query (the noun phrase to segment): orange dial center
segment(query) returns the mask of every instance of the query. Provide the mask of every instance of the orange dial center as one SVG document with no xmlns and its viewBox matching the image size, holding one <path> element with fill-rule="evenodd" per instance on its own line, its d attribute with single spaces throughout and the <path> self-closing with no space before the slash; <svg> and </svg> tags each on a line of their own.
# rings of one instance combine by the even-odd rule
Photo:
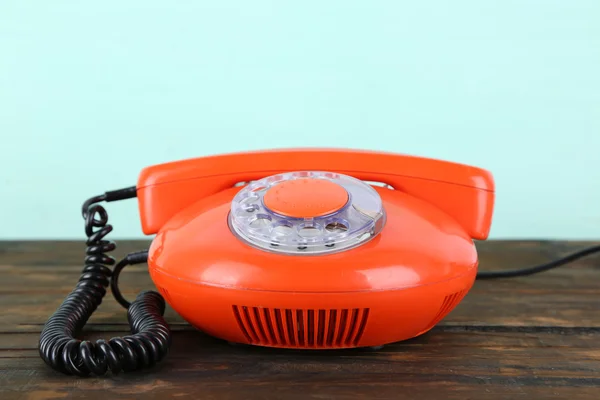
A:
<svg viewBox="0 0 600 400">
<path fill-rule="evenodd" d="M 324 216 L 335 212 L 341 209 L 348 202 L 348 192 L 341 186 L 328 180 L 320 179 L 302 178 L 283 182 L 274 186 L 267 191 L 263 198 L 264 205 L 275 213 L 286 216 L 296 218 L 307 218 Z"/>
</svg>

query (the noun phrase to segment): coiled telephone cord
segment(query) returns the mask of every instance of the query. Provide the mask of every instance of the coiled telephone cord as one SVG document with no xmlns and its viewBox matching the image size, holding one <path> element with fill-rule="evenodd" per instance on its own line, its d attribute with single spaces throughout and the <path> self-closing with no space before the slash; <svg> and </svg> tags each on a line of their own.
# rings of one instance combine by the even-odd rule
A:
<svg viewBox="0 0 600 400">
<path fill-rule="evenodd" d="M 115 243 L 104 238 L 114 229 L 108 222 L 108 214 L 104 207 L 96 203 L 103 201 L 113 201 L 136 197 L 136 188 L 132 187 L 93 197 L 84 203 L 82 213 L 85 220 L 85 230 L 88 238 L 84 268 L 76 286 L 45 324 L 40 337 L 39 350 L 42 359 L 52 368 L 65 374 L 78 376 L 103 375 L 110 371 L 114 374 L 151 367 L 165 357 L 171 344 L 171 332 L 164 318 L 165 302 L 162 296 L 154 291 L 141 292 L 132 303 L 126 301 L 118 289 L 118 275 L 125 266 L 146 262 L 148 251 L 132 253 L 118 263 L 113 272 L 109 267 L 115 264 L 115 259 L 106 254 L 116 249 Z M 102 301 L 109 284 L 116 299 L 126 310 L 132 335 L 113 338 L 107 341 L 101 339 L 94 342 L 75 338 Z"/>
</svg>

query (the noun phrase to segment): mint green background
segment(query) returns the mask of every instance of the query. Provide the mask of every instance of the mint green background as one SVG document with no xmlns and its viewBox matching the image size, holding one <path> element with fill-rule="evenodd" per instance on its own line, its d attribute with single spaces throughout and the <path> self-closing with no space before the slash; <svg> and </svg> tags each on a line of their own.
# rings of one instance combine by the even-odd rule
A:
<svg viewBox="0 0 600 400">
<path fill-rule="evenodd" d="M 84 198 L 100 192 L 135 184 L 139 170 L 149 164 L 211 154 L 272 147 L 335 146 L 386 150 L 468 163 L 490 169 L 496 175 L 497 205 L 492 232 L 493 238 L 599 238 L 600 229 L 600 1 L 362 1 L 101 1 L 22 1 L 0 1 L 0 206 L 1 238 L 83 238 L 83 224 L 78 210 Z M 109 205 L 116 238 L 141 236 L 135 201 Z"/>
</svg>

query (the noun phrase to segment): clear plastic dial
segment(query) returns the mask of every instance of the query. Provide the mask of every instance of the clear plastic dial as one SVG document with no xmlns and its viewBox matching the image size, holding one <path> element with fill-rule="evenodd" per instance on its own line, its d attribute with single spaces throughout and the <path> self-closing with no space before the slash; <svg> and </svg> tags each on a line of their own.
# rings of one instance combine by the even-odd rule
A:
<svg viewBox="0 0 600 400">
<path fill-rule="evenodd" d="M 229 226 L 236 236 L 250 245 L 267 251 L 295 255 L 320 255 L 337 252 L 361 245 L 379 234 L 385 224 L 385 213 L 380 196 L 375 189 L 365 182 L 349 176 L 331 172 L 313 171 L 300 171 L 270 176 L 250 183 L 238 192 L 232 201 L 229 217 Z M 344 188 L 347 193 L 347 202 L 338 209 L 328 214 L 314 217 L 294 217 L 276 212 L 265 205 L 265 195 L 283 182 L 311 179 L 328 180 Z"/>
</svg>

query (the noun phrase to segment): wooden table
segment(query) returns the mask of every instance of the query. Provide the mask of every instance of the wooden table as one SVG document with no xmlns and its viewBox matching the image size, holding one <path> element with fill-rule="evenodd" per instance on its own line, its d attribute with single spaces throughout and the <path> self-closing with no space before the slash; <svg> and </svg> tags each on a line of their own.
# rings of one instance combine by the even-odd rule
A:
<svg viewBox="0 0 600 400">
<path fill-rule="evenodd" d="M 168 397 L 210 399 L 257 399 L 274 398 L 305 399 L 392 399 L 403 398 L 426 399 L 546 399 L 600 399 L 600 257 L 593 256 L 566 267 L 529 277 L 477 282 L 468 296 L 450 315 L 428 334 L 409 341 L 390 345 L 379 351 L 294 352 L 232 346 L 201 334 L 191 328 L 169 309 L 166 316 L 174 331 L 172 351 L 161 365 L 151 370 L 101 378 L 80 378 L 65 376 L 50 370 L 38 356 L 37 343 L 42 325 L 73 287 L 82 267 L 84 243 L 80 242 L 0 242 L 0 316 L 0 399 L 85 398 L 163 399 Z M 593 243 L 541 242 L 478 242 L 482 270 L 523 267 L 556 258 Z M 109 294 L 86 328 L 84 337 L 92 339 L 126 335 L 128 327 L 125 312 Z M 130 298 L 142 289 L 153 287 L 144 265 L 128 267 L 119 280 L 125 294 Z M 124 242 L 119 242 L 118 255 L 147 247 L 147 242 Z"/>
</svg>

